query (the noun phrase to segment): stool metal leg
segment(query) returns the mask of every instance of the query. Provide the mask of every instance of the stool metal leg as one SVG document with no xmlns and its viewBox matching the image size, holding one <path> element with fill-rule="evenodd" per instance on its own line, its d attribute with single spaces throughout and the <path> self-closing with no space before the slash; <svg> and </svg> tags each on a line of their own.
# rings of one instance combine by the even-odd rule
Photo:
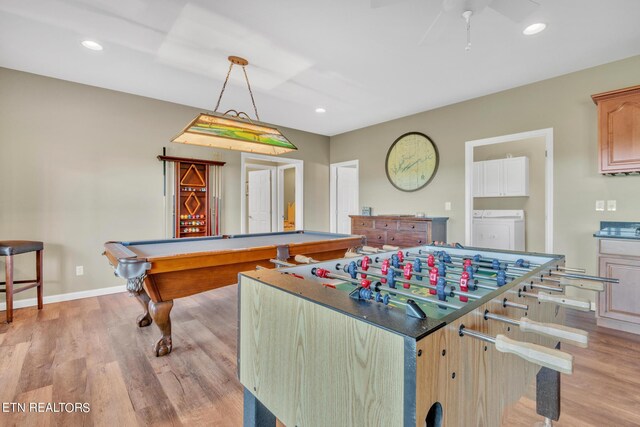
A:
<svg viewBox="0 0 640 427">
<path fill-rule="evenodd" d="M 43 280 L 42 276 L 43 266 L 43 251 L 41 250 L 36 252 L 36 276 L 37 274 L 36 280 L 38 284 L 37 289 L 37 303 L 38 309 L 43 309 Z"/>
<path fill-rule="evenodd" d="M 13 261 L 13 256 L 9 254 L 6 258 L 5 268 L 6 276 L 6 293 L 5 291 L 6 299 L 6 319 L 7 323 L 11 323 L 13 320 L 13 281 L 14 279 L 13 274 L 14 270 Z"/>
</svg>

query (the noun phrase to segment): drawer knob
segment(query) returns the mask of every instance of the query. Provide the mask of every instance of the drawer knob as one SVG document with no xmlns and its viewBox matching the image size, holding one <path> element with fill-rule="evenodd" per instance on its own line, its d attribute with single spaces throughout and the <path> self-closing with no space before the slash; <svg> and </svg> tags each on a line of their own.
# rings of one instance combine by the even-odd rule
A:
<svg viewBox="0 0 640 427">
<path fill-rule="evenodd" d="M 395 239 L 395 237 L 392 237 L 391 240 L 394 241 Z"/>
<path fill-rule="evenodd" d="M 385 227 L 388 227 L 388 225 L 389 224 L 385 223 Z"/>
<path fill-rule="evenodd" d="M 364 226 L 365 224 L 366 223 L 362 222 L 361 225 Z"/>
<path fill-rule="evenodd" d="M 378 239 L 381 239 L 382 237 L 383 236 L 378 236 Z"/>
<path fill-rule="evenodd" d="M 411 225 L 411 228 L 414 229 L 415 227 L 415 225 Z"/>
<path fill-rule="evenodd" d="M 418 243 L 421 244 L 422 244 L 422 240 L 418 240 Z"/>
</svg>

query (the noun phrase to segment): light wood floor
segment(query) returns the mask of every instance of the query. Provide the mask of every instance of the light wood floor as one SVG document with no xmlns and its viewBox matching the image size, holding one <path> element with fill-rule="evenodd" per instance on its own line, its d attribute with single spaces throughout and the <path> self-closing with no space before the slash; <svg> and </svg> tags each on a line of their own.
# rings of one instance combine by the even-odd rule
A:
<svg viewBox="0 0 640 427">
<path fill-rule="evenodd" d="M 176 301 L 173 311 L 174 350 L 168 357 L 152 357 L 151 344 L 159 335 L 155 327 L 139 329 L 133 323 L 140 310 L 137 302 L 126 293 L 48 305 L 41 312 L 31 308 L 16 310 L 14 324 L 0 323 L 0 402 L 89 402 L 92 410 L 87 414 L 8 414 L 0 412 L 0 426 L 54 425 L 65 426 L 87 425 L 130 426 L 140 425 L 237 426 L 242 425 L 242 389 L 236 377 L 237 287 L 228 287 Z M 567 348 L 575 355 L 575 374 L 563 377 L 561 421 L 556 426 L 640 426 L 640 337 L 594 327 L 593 314 L 571 316 L 571 324 L 592 330 L 590 349 Z M 524 398 L 505 415 L 504 426 L 531 426 L 540 419 L 535 414 L 535 401 Z"/>
</svg>

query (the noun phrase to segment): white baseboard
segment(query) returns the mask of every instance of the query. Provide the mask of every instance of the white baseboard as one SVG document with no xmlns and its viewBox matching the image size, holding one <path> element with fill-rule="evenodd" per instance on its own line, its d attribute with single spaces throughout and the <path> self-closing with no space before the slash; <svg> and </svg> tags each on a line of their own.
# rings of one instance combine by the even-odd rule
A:
<svg viewBox="0 0 640 427">
<path fill-rule="evenodd" d="M 43 300 L 44 304 L 61 302 L 112 294 L 126 291 L 126 285 L 122 285 L 120 286 L 116 286 L 68 293 L 48 296 L 44 296 Z M 28 307 L 37 305 L 37 298 L 30 298 L 26 299 L 14 300 L 14 309 Z M 2 302 L 0 305 L 0 311 L 6 310 L 6 303 Z"/>
</svg>

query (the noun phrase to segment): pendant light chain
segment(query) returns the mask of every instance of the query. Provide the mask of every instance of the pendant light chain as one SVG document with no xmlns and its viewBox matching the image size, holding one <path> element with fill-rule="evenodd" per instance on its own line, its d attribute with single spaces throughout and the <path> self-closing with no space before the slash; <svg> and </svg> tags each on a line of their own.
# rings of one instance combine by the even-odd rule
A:
<svg viewBox="0 0 640 427">
<path fill-rule="evenodd" d="M 216 106 L 214 112 L 217 112 L 220 105 L 220 103 L 228 82 L 230 74 L 234 64 L 230 63 L 229 69 L 226 76 L 224 83 L 218 98 Z"/>
<path fill-rule="evenodd" d="M 242 66 L 243 71 L 250 95 L 256 117 L 256 118 L 259 122 L 260 120 L 255 102 L 251 87 L 249 81 L 246 71 L 246 67 Z"/>
<path fill-rule="evenodd" d="M 219 107 L 228 82 L 232 70 L 235 63 L 231 62 L 217 102 L 214 112 L 217 112 Z M 250 95 L 255 114 L 258 121 L 260 121 L 259 115 L 257 109 L 254 97 L 246 71 L 246 67 L 242 64 L 242 68 L 245 78 Z"/>
</svg>

